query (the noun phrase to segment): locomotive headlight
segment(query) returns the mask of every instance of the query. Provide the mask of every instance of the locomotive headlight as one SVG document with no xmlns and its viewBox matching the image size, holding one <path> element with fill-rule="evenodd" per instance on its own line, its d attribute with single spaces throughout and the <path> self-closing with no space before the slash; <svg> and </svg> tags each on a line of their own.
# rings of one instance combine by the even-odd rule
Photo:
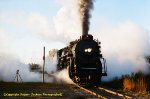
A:
<svg viewBox="0 0 150 99">
<path fill-rule="evenodd" d="M 92 51 L 92 48 L 89 48 L 87 49 L 89 53 L 90 52 Z"/>
<path fill-rule="evenodd" d="M 83 51 L 88 52 L 90 53 L 92 50 L 92 48 L 88 48 Z"/>
<path fill-rule="evenodd" d="M 88 52 L 88 49 L 83 50 L 86 52 Z"/>
</svg>

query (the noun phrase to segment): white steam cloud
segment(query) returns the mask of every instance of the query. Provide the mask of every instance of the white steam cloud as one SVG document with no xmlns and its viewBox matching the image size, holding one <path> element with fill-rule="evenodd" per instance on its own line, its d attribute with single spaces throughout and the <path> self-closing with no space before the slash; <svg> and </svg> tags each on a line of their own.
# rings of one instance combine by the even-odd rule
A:
<svg viewBox="0 0 150 99">
<path fill-rule="evenodd" d="M 0 65 L 0 80 L 5 81 L 9 81 L 11 82 L 15 81 L 16 71 L 19 70 L 19 73 L 20 75 L 23 80 L 23 82 L 27 82 L 30 81 L 34 82 L 41 81 L 41 78 L 39 77 L 40 75 L 29 71 L 29 69 L 28 65 L 25 64 L 20 62 L 19 60 L 14 57 L 13 56 L 13 55 L 0 53 L 0 62 L 1 60 Z"/>
<path fill-rule="evenodd" d="M 98 30 L 97 31 L 94 35 L 99 38 L 99 39 L 102 43 L 102 53 L 107 60 L 108 70 L 108 77 L 120 76 L 123 74 L 130 74 L 131 72 L 135 72 L 140 71 L 147 72 L 148 65 L 146 61 L 145 60 L 145 55 L 149 55 L 149 46 L 150 46 L 148 41 L 149 37 L 148 36 L 148 32 L 143 28 L 139 26 L 133 22 L 128 21 L 128 22 L 123 23 L 118 25 L 119 26 L 114 27 L 110 25 L 103 25 L 103 23 L 99 22 L 101 24 L 97 25 L 100 26 L 100 30 Z M 99 31 L 99 34 L 98 32 Z"/>
<path fill-rule="evenodd" d="M 20 62 L 20 60 L 13 56 L 15 55 L 12 54 L 0 53 L 0 61 L 1 59 L 0 66 L 0 82 L 1 80 L 4 81 L 15 82 L 16 71 L 19 70 L 19 73 L 24 83 L 25 82 L 42 82 L 42 73 L 30 71 L 29 65 L 27 64 L 23 64 L 25 63 Z M 53 59 L 49 57 L 46 57 L 46 61 L 45 68 L 46 72 L 51 73 L 51 72 L 55 72 L 56 70 L 56 57 L 53 58 Z M 45 73 L 45 81 L 48 82 L 53 82 L 53 77 L 49 78 L 51 77 L 48 77 Z"/>
<path fill-rule="evenodd" d="M 52 80 L 56 83 L 61 84 L 59 83 L 64 84 L 62 83 L 67 84 L 74 84 L 74 83 L 70 78 L 68 73 L 68 69 L 63 69 L 63 70 L 55 72 L 56 73 L 52 74 L 52 76 L 54 80 Z"/>
<path fill-rule="evenodd" d="M 56 55 L 53 57 L 46 57 L 45 72 L 46 70 L 47 74 L 45 74 L 45 81 L 48 82 L 53 82 L 59 84 L 74 84 L 72 80 L 70 78 L 68 73 L 68 69 L 66 68 L 62 70 L 58 71 L 57 70 L 57 65 L 56 67 L 57 63 L 57 56 Z"/>
<path fill-rule="evenodd" d="M 1 29 L 0 30 L 0 81 L 7 81 L 12 82 L 16 81 L 15 78 L 17 69 L 18 71 L 19 69 L 19 73 L 24 83 L 25 82 L 40 82 L 42 81 L 42 77 L 41 74 L 33 72 L 30 72 L 29 69 L 29 65 L 24 63 L 19 60 L 21 59 L 18 59 L 16 54 L 12 54 L 9 50 L 10 45 L 8 44 L 10 44 L 9 35 L 8 37 L 7 32 Z M 56 58 L 53 59 L 53 60 L 47 57 L 46 60 L 46 66 L 45 66 L 47 70 L 50 70 L 47 72 L 56 71 Z M 45 79 L 48 81 L 49 81 L 49 79 Z"/>
<path fill-rule="evenodd" d="M 80 17 L 78 15 L 77 5 L 76 0 L 58 0 L 58 4 L 60 4 L 62 6 L 55 16 L 54 16 L 52 21 L 53 23 L 54 24 L 49 24 L 50 22 L 47 17 L 45 17 L 42 15 L 38 13 L 33 13 L 28 17 L 27 24 L 28 29 L 34 33 L 40 35 L 38 36 L 43 37 L 53 42 L 54 41 L 58 41 L 66 43 L 70 42 L 70 41 L 75 39 L 75 38 L 79 37 L 79 36 L 81 32 L 81 26 Z"/>
</svg>

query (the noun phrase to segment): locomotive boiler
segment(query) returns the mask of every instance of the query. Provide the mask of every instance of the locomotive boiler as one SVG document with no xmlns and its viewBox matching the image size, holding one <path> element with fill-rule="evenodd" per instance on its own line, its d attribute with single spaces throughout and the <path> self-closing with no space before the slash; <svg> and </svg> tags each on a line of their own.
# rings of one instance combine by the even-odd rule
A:
<svg viewBox="0 0 150 99">
<path fill-rule="evenodd" d="M 57 51 L 57 59 L 58 61 L 57 66 L 57 70 L 61 70 L 65 68 L 67 68 L 68 69 L 69 77 L 76 83 L 80 85 L 99 85 L 101 81 L 101 77 L 103 76 L 107 76 L 107 72 L 106 61 L 103 57 L 101 53 L 100 47 L 101 48 L 100 44 L 102 44 L 97 40 L 93 39 L 93 36 L 88 34 L 87 35 L 83 35 L 78 39 L 74 41 L 70 42 L 70 43 L 68 46 Z"/>
</svg>

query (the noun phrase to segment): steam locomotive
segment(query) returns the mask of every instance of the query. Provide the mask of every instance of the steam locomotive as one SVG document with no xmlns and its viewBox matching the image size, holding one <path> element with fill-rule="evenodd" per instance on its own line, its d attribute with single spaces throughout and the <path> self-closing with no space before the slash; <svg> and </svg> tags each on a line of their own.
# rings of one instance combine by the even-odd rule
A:
<svg viewBox="0 0 150 99">
<path fill-rule="evenodd" d="M 106 61 L 103 57 L 100 50 L 101 46 L 99 45 L 102 43 L 97 40 L 93 39 L 93 36 L 88 34 L 87 35 L 83 35 L 79 37 L 81 38 L 74 41 L 70 42 L 69 46 L 68 46 L 57 51 L 57 61 L 58 59 L 57 66 L 57 70 L 61 70 L 65 68 L 69 69 L 68 70 L 69 76 L 73 81 L 79 85 L 99 85 L 101 81 L 101 77 L 103 76 L 107 76 L 107 72 Z"/>
</svg>

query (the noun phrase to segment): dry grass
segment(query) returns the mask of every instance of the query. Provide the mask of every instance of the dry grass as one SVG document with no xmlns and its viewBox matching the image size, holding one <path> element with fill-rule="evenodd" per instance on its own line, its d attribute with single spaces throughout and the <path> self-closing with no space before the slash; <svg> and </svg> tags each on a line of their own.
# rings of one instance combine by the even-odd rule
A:
<svg viewBox="0 0 150 99">
<path fill-rule="evenodd" d="M 124 90 L 127 91 L 141 92 L 146 92 L 147 88 L 147 84 L 145 78 L 146 77 L 142 74 L 140 75 L 138 76 L 140 77 L 134 78 L 136 77 L 130 78 L 132 77 L 125 77 L 123 81 Z"/>
<path fill-rule="evenodd" d="M 115 77 L 114 79 L 108 82 L 103 82 L 102 85 L 107 86 L 111 88 L 112 88 L 125 91 L 131 91 L 136 93 L 149 92 L 150 92 L 150 74 L 144 74 L 141 72 L 136 72 L 138 73 L 133 73 L 130 75 L 124 75 L 120 78 Z"/>
<path fill-rule="evenodd" d="M 129 77 L 125 77 L 127 78 L 124 78 L 123 83 L 124 89 L 122 90 L 127 91 L 125 90 L 129 91 L 133 90 L 135 86 L 135 84 L 132 78 L 131 80 Z"/>
</svg>

